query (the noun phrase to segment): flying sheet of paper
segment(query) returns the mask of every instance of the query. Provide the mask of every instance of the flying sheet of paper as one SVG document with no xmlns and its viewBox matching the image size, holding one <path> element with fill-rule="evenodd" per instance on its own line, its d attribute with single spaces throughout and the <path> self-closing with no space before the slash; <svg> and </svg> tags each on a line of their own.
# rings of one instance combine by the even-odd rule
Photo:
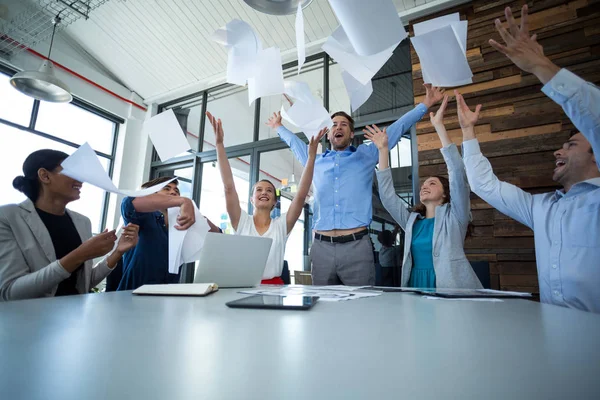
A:
<svg viewBox="0 0 600 400">
<path fill-rule="evenodd" d="M 362 56 L 371 56 L 381 52 L 398 43 L 408 36 L 404 28 L 394 4 L 392 0 L 328 0 L 337 18 L 347 35 L 356 53 Z"/>
<path fill-rule="evenodd" d="M 388 48 L 379 53 L 369 56 L 360 56 L 353 49 L 343 28 L 340 26 L 335 30 L 322 47 L 322 49 L 338 63 L 342 69 L 346 71 L 364 86 L 371 80 L 392 55 L 394 50 L 401 41 L 397 41 Z"/>
<path fill-rule="evenodd" d="M 473 76 L 464 53 L 463 52 L 452 27 L 448 25 L 443 27 L 419 36 L 414 36 L 411 40 L 414 47 L 419 57 L 422 70 L 425 66 L 427 73 L 427 77 L 434 86 L 451 87 L 470 80 Z"/>
<path fill-rule="evenodd" d="M 284 93 L 295 100 L 307 103 L 320 103 L 320 100 L 313 95 L 309 86 L 306 82 L 301 81 L 285 80 L 284 83 Z"/>
<path fill-rule="evenodd" d="M 168 211 L 169 228 L 168 226 L 169 238 L 169 273 L 177 274 L 181 265 L 198 260 L 207 234 L 210 229 L 209 224 L 194 203 L 195 211 L 195 222 L 191 227 L 186 230 L 181 230 L 175 229 L 177 222 L 177 218 L 180 212 L 180 207 L 169 208 Z"/>
<path fill-rule="evenodd" d="M 112 193 L 116 193 L 131 197 L 140 197 L 149 195 L 157 192 L 173 180 L 175 179 L 141 190 L 122 190 L 116 187 L 103 167 L 94 151 L 87 142 L 82 145 L 72 154 L 60 164 L 63 168 L 61 173 L 78 181 L 87 183 Z"/>
<path fill-rule="evenodd" d="M 145 121 L 143 125 L 143 131 L 147 132 L 161 160 L 164 161 L 181 154 L 190 149 L 190 145 L 186 138 L 185 134 L 182 130 L 172 109 L 169 109 Z"/>
<path fill-rule="evenodd" d="M 250 25 L 243 21 L 234 18 L 223 27 L 214 32 L 211 38 L 218 43 L 225 46 L 228 50 L 227 76 L 225 80 L 229 83 L 240 85 L 245 85 L 247 80 L 254 75 L 254 69 L 257 55 L 262 48 L 260 40 Z"/>
<path fill-rule="evenodd" d="M 305 40 L 304 23 L 302 7 L 302 2 L 299 2 L 296 17 L 295 23 L 296 39 L 296 43 L 298 59 L 298 75 L 304 63 L 306 58 L 305 49 Z"/>
<path fill-rule="evenodd" d="M 365 86 L 351 76 L 347 71 L 342 71 L 342 78 L 351 101 L 351 107 L 352 111 L 356 110 L 362 105 L 366 102 L 373 92 L 372 82 L 370 80 Z"/>
<path fill-rule="evenodd" d="M 284 88 L 282 66 L 280 50 L 278 48 L 272 47 L 259 52 L 255 66 L 255 72 L 253 76 L 248 79 L 248 88 L 249 104 L 251 105 L 254 100 L 260 97 L 280 94 L 284 93 Z"/>
<path fill-rule="evenodd" d="M 413 29 L 416 37 L 427 34 L 434 31 L 445 27 L 450 26 L 466 59 L 466 49 L 467 39 L 468 21 L 460 21 L 459 13 L 455 13 L 419 23 L 414 25 Z M 432 82 L 431 73 L 427 70 L 432 66 L 426 65 L 421 61 L 421 67 L 424 83 L 431 83 L 437 86 L 436 82 Z M 451 86 L 460 86 L 472 83 L 472 79 L 470 76 L 468 79 L 453 81 Z"/>
<path fill-rule="evenodd" d="M 292 124 L 301 129 L 308 139 L 318 134 L 320 130 L 326 127 L 331 128 L 333 123 L 329 114 L 325 108 L 320 103 L 307 103 L 298 101 L 286 111 L 282 105 L 281 116 Z"/>
</svg>

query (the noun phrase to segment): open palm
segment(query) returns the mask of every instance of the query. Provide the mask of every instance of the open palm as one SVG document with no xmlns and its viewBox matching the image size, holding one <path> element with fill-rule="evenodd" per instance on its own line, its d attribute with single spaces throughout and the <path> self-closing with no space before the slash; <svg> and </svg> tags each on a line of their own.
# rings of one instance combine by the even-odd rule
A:
<svg viewBox="0 0 600 400">
<path fill-rule="evenodd" d="M 457 91 L 455 91 L 455 94 L 457 102 L 457 108 L 459 123 L 462 128 L 470 128 L 474 127 L 479 118 L 479 114 L 482 106 L 480 104 L 476 106 L 475 111 L 471 111 L 461 94 Z"/>
</svg>

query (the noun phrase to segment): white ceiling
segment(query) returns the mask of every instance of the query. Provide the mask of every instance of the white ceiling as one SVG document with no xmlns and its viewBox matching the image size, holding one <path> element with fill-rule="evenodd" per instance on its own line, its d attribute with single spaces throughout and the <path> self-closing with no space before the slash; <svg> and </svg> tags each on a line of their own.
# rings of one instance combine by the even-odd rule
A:
<svg viewBox="0 0 600 400">
<path fill-rule="evenodd" d="M 295 44 L 294 15 L 277 17 L 256 12 L 241 0 L 113 0 L 94 11 L 88 20 L 81 20 L 69 26 L 66 32 L 119 79 L 148 102 L 159 102 L 222 83 L 226 69 L 227 53 L 223 47 L 210 40 L 210 34 L 236 17 L 249 23 L 261 38 L 264 47 L 278 46 L 281 50 L 284 62 L 294 60 L 296 56 Z M 309 54 L 319 52 L 322 43 L 339 24 L 327 0 L 315 0 L 304 10 L 306 40 Z M 401 16 L 429 13 L 452 5 L 457 0 L 393 0 Z"/>
</svg>

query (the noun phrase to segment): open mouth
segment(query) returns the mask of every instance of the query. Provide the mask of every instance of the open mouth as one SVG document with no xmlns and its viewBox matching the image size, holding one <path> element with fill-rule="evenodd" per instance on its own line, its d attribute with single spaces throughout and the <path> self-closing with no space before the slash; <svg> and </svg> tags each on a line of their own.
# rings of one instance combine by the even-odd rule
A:
<svg viewBox="0 0 600 400">
<path fill-rule="evenodd" d="M 338 132 L 334 134 L 334 138 L 336 139 L 339 138 L 343 138 L 344 136 L 345 135 L 341 132 Z"/>
<path fill-rule="evenodd" d="M 556 171 L 560 169 L 566 165 L 566 161 L 562 159 L 557 159 L 555 163 L 556 167 L 555 166 L 555 171 Z"/>
<path fill-rule="evenodd" d="M 80 191 L 82 186 L 83 185 L 73 185 L 72 188 L 77 190 Z"/>
<path fill-rule="evenodd" d="M 268 202 L 270 200 L 269 197 L 265 196 L 261 196 L 260 198 L 259 196 L 259 201 L 266 201 Z"/>
</svg>

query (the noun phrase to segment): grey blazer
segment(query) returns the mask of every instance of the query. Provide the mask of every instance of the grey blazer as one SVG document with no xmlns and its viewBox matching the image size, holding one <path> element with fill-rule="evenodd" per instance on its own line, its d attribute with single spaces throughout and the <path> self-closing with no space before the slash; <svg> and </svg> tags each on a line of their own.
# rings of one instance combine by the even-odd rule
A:
<svg viewBox="0 0 600 400">
<path fill-rule="evenodd" d="M 0 207 L 0 301 L 54 296 L 59 283 L 71 275 L 57 261 L 51 238 L 44 224 L 35 210 L 34 205 L 29 199 L 19 204 L 11 204 Z M 77 281 L 77 287 L 80 293 L 87 293 L 107 276 L 111 271 L 105 258 L 93 268 L 93 260 L 87 260 L 79 273 Z M 83 242 L 92 237 L 91 224 L 90 220 L 86 217 L 73 211 L 67 210 Z"/>
<path fill-rule="evenodd" d="M 449 174 L 451 202 L 437 207 L 435 211 L 435 217 L 433 237 L 433 259 L 436 278 L 436 287 L 441 288 L 483 288 L 465 255 L 463 247 L 470 218 L 470 191 L 463 162 L 455 143 L 441 149 L 442 154 L 447 165 Z M 420 214 L 408 211 L 404 202 L 396 195 L 390 168 L 377 172 L 380 196 L 383 204 L 386 209 L 405 232 L 405 247 L 402 271 L 401 285 L 406 287 L 410 278 L 412 267 L 412 257 L 411 253 L 412 231 L 414 223 L 417 218 L 423 218 Z"/>
</svg>

